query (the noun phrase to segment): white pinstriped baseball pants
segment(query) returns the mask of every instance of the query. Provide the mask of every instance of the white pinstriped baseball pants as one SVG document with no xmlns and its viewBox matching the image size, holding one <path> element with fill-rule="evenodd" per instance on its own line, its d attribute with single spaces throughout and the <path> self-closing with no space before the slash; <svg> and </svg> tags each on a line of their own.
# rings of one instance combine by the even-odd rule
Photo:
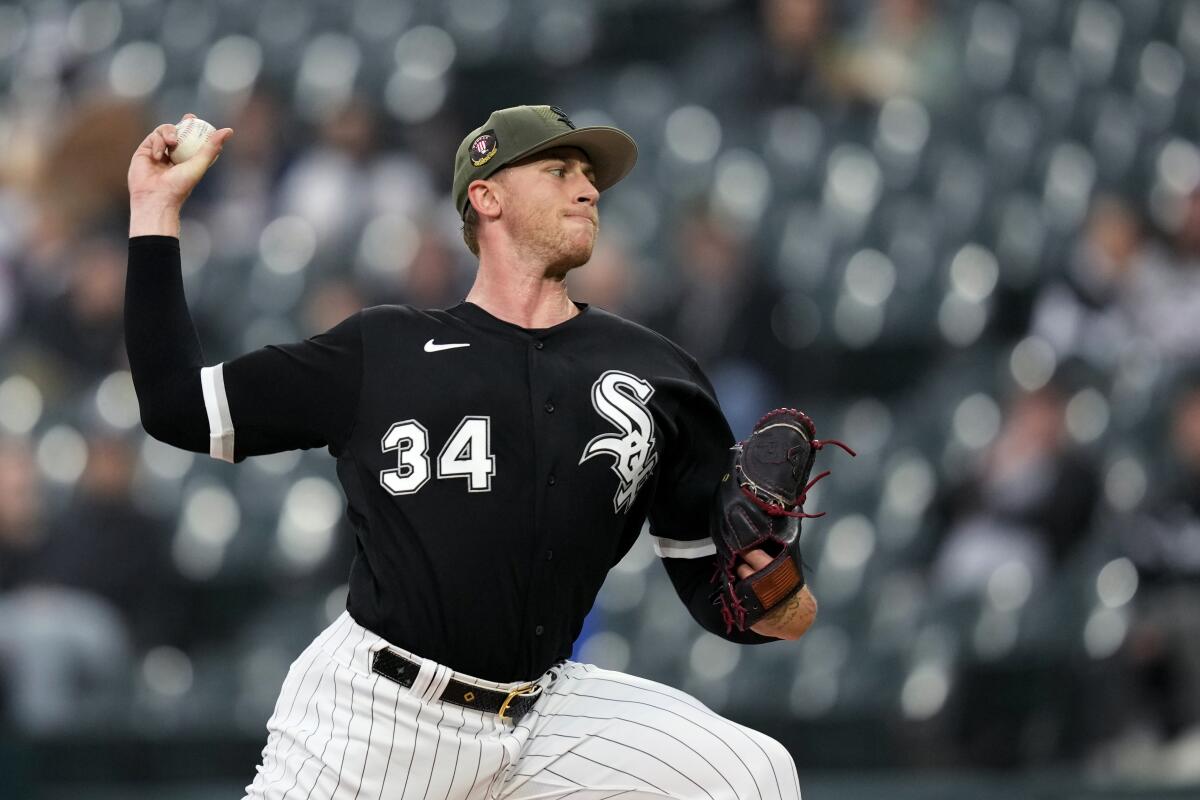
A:
<svg viewBox="0 0 1200 800">
<path fill-rule="evenodd" d="M 343 614 L 292 663 L 268 727 L 269 735 L 255 779 L 247 789 L 247 798 L 277 800 L 518 800 L 675 798 L 690 800 L 800 800 L 795 764 L 783 746 L 769 737 L 722 718 L 685 693 L 651 681 L 570 661 L 552 669 L 538 681 L 544 687 L 541 698 L 516 726 L 494 715 L 435 700 L 452 673 L 445 667 L 394 648 L 422 666 L 413 687 L 405 688 L 369 670 L 372 652 L 390 645 Z M 518 685 L 473 681 L 492 688 L 511 689 Z"/>
</svg>

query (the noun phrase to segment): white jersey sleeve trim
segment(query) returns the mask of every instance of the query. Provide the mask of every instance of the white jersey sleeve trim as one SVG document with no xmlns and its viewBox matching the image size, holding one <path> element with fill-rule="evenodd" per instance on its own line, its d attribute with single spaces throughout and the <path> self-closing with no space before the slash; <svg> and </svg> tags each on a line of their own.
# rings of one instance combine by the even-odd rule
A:
<svg viewBox="0 0 1200 800">
<path fill-rule="evenodd" d="M 212 367 L 201 368 L 201 382 L 210 431 L 210 457 L 234 463 L 234 430 L 223 380 L 223 363 Z"/>
<path fill-rule="evenodd" d="M 710 539 L 694 540 L 677 540 L 654 536 L 652 537 L 654 552 L 661 558 L 699 558 L 716 554 L 716 544 Z"/>
</svg>

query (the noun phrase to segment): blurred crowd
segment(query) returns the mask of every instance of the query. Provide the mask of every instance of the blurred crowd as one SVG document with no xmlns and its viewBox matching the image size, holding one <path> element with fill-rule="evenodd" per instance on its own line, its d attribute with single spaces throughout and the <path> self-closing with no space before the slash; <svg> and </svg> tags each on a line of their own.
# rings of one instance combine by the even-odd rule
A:
<svg viewBox="0 0 1200 800">
<path fill-rule="evenodd" d="M 601 201 L 602 238 L 591 263 L 571 276 L 573 297 L 650 324 L 700 359 L 738 436 L 768 407 L 796 404 L 862 454 L 813 491 L 808 556 L 822 617 L 799 645 L 736 651 L 690 625 L 642 543 L 614 572 L 578 649 L 579 656 L 683 686 L 725 712 L 779 718 L 802 734 L 847 721 L 894 732 L 886 762 L 1006 766 L 1066 761 L 1109 775 L 1200 781 L 1200 517 L 1200 113 L 1183 99 L 1200 83 L 1200 4 L 1189 0 L 802 0 L 631 2 L 421 2 L 33 0 L 0 5 L 0 721 L 24 737 L 130 728 L 260 730 L 287 662 L 341 605 L 351 544 L 329 458 L 310 452 L 254 459 L 235 469 L 156 444 L 142 433 L 122 342 L 128 158 L 152 126 L 191 111 L 236 134 L 186 207 L 181 243 L 188 297 L 209 362 L 323 331 L 363 306 L 388 302 L 445 308 L 463 297 L 474 270 L 448 195 L 453 154 L 463 134 L 498 106 L 553 102 L 580 124 L 616 123 L 637 137 L 642 154 L 633 176 Z M 726 681 L 736 664 L 757 665 L 786 696 L 738 695 Z"/>
</svg>

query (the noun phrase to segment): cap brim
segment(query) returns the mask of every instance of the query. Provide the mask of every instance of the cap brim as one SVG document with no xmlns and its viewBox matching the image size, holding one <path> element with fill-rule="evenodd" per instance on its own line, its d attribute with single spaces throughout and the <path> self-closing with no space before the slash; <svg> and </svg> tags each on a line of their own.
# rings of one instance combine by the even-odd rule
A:
<svg viewBox="0 0 1200 800">
<path fill-rule="evenodd" d="M 617 128 L 606 126 L 592 126 L 573 130 L 550 138 L 506 160 L 506 166 L 520 160 L 555 147 L 577 147 L 586 153 L 595 174 L 595 183 L 598 190 L 603 191 L 616 184 L 631 171 L 637 160 L 637 145 L 629 135 Z"/>
</svg>

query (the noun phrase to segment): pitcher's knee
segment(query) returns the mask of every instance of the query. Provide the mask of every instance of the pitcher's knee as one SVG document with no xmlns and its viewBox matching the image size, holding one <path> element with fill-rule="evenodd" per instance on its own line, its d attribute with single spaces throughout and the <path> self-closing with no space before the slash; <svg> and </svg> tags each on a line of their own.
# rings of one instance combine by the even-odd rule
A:
<svg viewBox="0 0 1200 800">
<path fill-rule="evenodd" d="M 754 748 L 757 758 L 746 760 L 754 786 L 745 788 L 752 793 L 743 796 L 762 797 L 766 800 L 798 800 L 799 795 L 793 758 L 790 753 L 779 741 L 760 733 L 756 738 L 758 747 Z"/>
</svg>

